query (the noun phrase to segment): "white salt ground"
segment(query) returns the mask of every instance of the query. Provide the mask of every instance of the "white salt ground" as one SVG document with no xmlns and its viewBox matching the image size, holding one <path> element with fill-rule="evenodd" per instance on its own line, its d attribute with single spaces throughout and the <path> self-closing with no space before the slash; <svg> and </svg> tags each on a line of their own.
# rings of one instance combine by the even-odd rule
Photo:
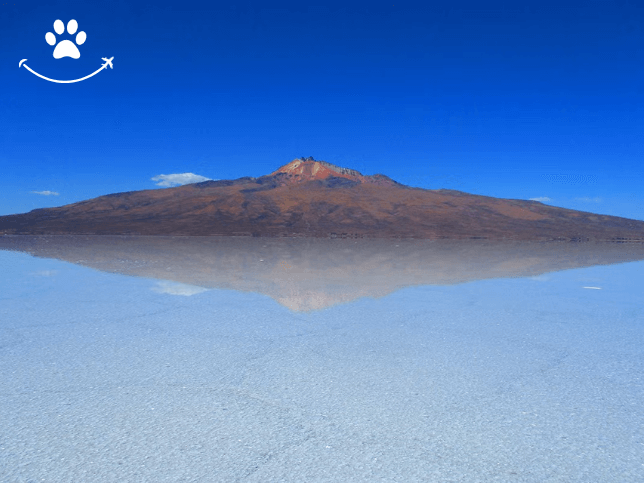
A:
<svg viewBox="0 0 644 483">
<path fill-rule="evenodd" d="M 408 288 L 381 299 L 364 299 L 318 312 L 295 314 L 263 295 L 217 290 L 160 289 L 157 281 L 102 273 L 60 262 L 0 250 L 0 481 L 7 482 L 406 482 L 643 482 L 644 478 L 644 268 L 643 262 L 573 270 L 531 278 L 490 280 L 457 285 Z"/>
</svg>

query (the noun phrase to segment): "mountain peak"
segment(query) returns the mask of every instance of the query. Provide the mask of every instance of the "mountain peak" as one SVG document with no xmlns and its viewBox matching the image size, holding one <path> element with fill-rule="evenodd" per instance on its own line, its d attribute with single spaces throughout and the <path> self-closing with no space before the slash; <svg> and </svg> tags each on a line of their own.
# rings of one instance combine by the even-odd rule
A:
<svg viewBox="0 0 644 483">
<path fill-rule="evenodd" d="M 330 177 L 340 177 L 361 182 L 365 181 L 365 177 L 358 171 L 347 168 L 340 167 L 324 161 L 318 161 L 311 157 L 301 158 L 297 158 L 272 173 L 271 176 L 275 176 L 280 174 L 284 174 L 296 181 L 303 182 L 315 180 L 323 180 Z"/>
<path fill-rule="evenodd" d="M 160 190 L 148 190 L 107 195 L 61 207 L 35 210 L 30 213 L 0 216 L 0 234 L 79 234 L 237 236 L 378 237 L 403 237 L 436 239 L 443 238 L 458 239 L 465 238 L 535 240 L 568 240 L 572 241 L 603 240 L 623 243 L 644 241 L 644 222 L 548 206 L 533 201 L 502 199 L 448 190 L 429 190 L 408 187 L 380 174 L 368 175 L 311 158 L 297 158 L 267 176 L 211 181 Z"/>
</svg>

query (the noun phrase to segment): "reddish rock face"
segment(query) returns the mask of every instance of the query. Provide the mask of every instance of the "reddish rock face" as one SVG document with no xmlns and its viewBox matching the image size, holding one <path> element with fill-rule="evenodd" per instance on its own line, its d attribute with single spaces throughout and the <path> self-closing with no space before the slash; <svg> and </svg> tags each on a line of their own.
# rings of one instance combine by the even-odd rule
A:
<svg viewBox="0 0 644 483">
<path fill-rule="evenodd" d="M 0 217 L 0 234 L 100 234 L 260 236 L 412 238 L 551 240 L 571 240 L 644 241 L 644 222 L 548 206 L 536 201 L 503 199 L 469 194 L 452 190 L 428 190 L 402 185 L 383 175 L 364 176 L 359 172 L 308 158 L 294 160 L 265 177 L 232 180 L 208 181 L 179 187 L 112 194 L 56 208 L 34 210 L 28 213 Z"/>
<path fill-rule="evenodd" d="M 342 168 L 323 161 L 316 161 L 311 158 L 302 159 L 298 158 L 270 174 L 273 176 L 283 173 L 290 175 L 294 179 L 301 181 L 321 180 L 333 176 L 343 177 L 352 180 L 361 181 L 365 179 L 358 171 Z"/>
<path fill-rule="evenodd" d="M 403 186 L 398 183 L 383 175 L 379 174 L 371 176 L 365 176 L 355 170 L 340 167 L 324 161 L 316 161 L 311 158 L 298 158 L 280 168 L 269 175 L 280 181 L 281 185 L 291 185 L 315 181 L 323 181 L 329 178 L 339 178 L 361 184 L 376 184 L 382 186 Z M 342 184 L 336 179 L 335 184 Z"/>
</svg>

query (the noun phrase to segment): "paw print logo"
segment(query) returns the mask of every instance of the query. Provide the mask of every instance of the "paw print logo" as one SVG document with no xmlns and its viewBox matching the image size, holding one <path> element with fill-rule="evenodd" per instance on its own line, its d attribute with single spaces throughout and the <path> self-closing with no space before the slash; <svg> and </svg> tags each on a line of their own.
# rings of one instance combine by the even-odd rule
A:
<svg viewBox="0 0 644 483">
<path fill-rule="evenodd" d="M 54 59 L 59 59 L 65 57 L 70 57 L 74 59 L 80 58 L 80 53 L 77 46 L 84 44 L 87 38 L 87 34 L 83 31 L 77 32 L 78 28 L 78 24 L 76 20 L 72 19 L 67 24 L 67 32 L 70 36 L 76 34 L 74 43 L 70 40 L 65 40 L 57 41 L 56 35 L 51 32 L 46 32 L 45 39 L 48 44 L 55 47 L 53 54 Z M 102 57 L 103 64 L 95 71 L 81 78 L 69 80 L 60 80 L 47 77 L 37 72 L 26 64 L 27 59 L 22 59 L 19 63 L 19 68 L 23 67 L 28 71 L 38 77 L 51 82 L 65 84 L 74 83 L 82 81 L 92 77 L 107 68 L 113 69 L 113 62 L 114 57 Z M 61 36 L 65 31 L 65 24 L 60 20 L 56 20 L 53 25 L 55 33 Z"/>
<path fill-rule="evenodd" d="M 77 59 L 81 56 L 76 44 L 82 45 L 86 40 L 87 36 L 85 32 L 81 31 L 76 35 L 75 44 L 69 40 L 62 40 L 56 44 L 56 37 L 53 33 L 49 32 L 46 33 L 45 38 L 47 43 L 52 46 L 56 45 L 53 54 L 53 58 L 58 59 L 65 57 L 69 57 Z M 72 19 L 67 23 L 67 31 L 70 35 L 74 35 L 77 32 L 78 24 L 76 20 Z M 62 35 L 65 29 L 62 20 L 56 20 L 53 25 L 55 31 L 58 35 Z"/>
</svg>

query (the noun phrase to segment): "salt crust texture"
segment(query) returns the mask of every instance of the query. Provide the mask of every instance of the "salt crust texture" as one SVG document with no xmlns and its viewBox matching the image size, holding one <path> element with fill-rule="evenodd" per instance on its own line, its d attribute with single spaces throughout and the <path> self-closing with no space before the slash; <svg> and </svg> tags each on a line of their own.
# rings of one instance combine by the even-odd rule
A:
<svg viewBox="0 0 644 483">
<path fill-rule="evenodd" d="M 0 481 L 185 482 L 374 482 L 639 482 L 644 481 L 644 313 L 642 262 L 572 270 L 534 278 L 488 280 L 457 285 L 408 288 L 379 299 L 366 298 L 320 311 L 296 313 L 261 295 L 222 290 L 171 292 L 159 290 L 155 280 L 103 273 L 57 261 L 0 250 Z"/>
</svg>

